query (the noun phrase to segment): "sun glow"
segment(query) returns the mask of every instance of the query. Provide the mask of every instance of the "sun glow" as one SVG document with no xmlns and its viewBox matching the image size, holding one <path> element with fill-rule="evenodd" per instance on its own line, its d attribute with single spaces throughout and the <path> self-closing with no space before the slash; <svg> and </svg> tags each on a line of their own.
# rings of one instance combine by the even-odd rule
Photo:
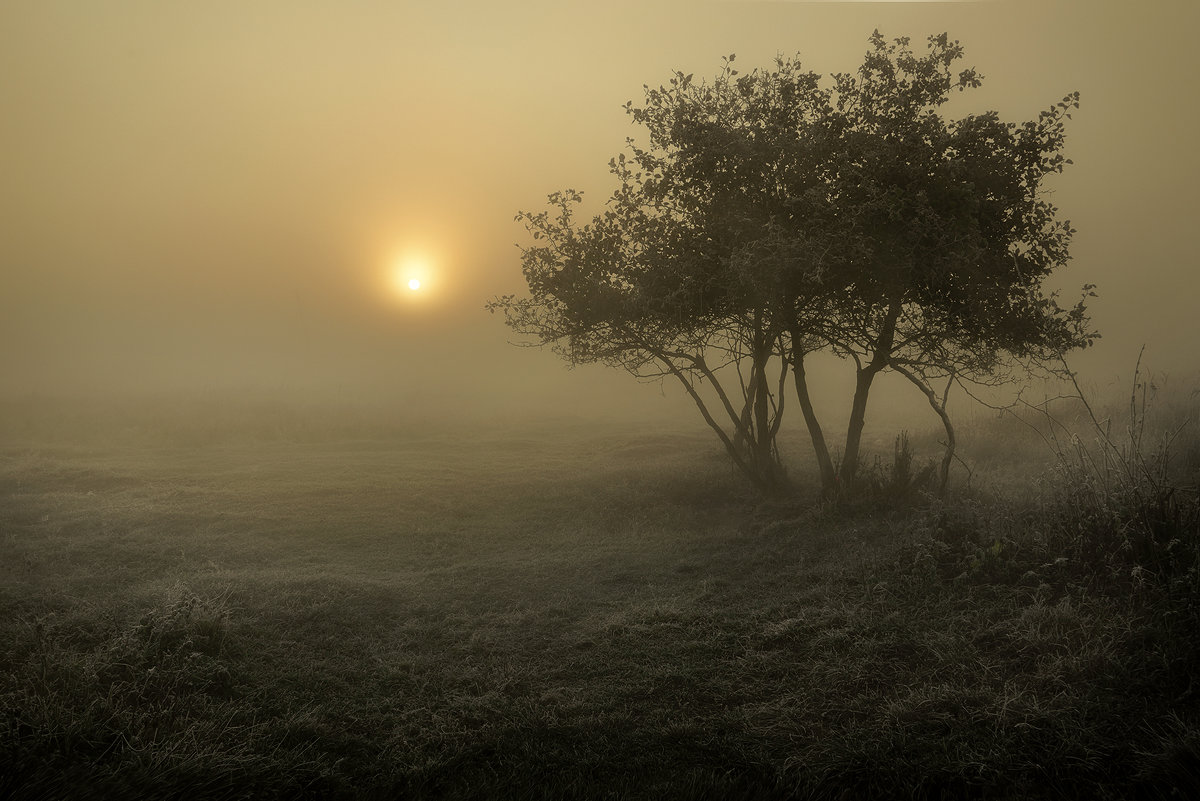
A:
<svg viewBox="0 0 1200 801">
<path fill-rule="evenodd" d="M 433 289 L 436 273 L 433 260 L 427 254 L 408 252 L 392 261 L 390 271 L 390 284 L 394 291 L 400 295 L 412 299 L 426 295 Z"/>
</svg>

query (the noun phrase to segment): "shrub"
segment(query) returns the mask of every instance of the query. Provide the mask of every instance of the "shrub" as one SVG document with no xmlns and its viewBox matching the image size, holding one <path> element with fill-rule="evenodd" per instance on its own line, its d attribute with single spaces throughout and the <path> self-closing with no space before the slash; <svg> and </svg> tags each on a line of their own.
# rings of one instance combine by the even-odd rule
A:
<svg viewBox="0 0 1200 801">
<path fill-rule="evenodd" d="M 920 465 L 911 446 L 908 431 L 902 431 L 895 439 L 892 461 L 886 462 L 878 455 L 869 467 L 858 469 L 850 487 L 842 487 L 834 498 L 834 503 L 839 511 L 868 512 L 891 511 L 914 508 L 925 502 L 935 490 L 936 466 L 931 459 Z M 835 459 L 835 471 L 841 470 L 840 462 Z"/>
</svg>

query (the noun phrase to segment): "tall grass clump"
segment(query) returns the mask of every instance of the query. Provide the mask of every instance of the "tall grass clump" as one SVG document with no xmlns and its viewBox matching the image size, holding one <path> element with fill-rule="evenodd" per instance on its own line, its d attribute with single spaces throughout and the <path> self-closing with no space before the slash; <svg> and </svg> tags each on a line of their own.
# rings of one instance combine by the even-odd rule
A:
<svg viewBox="0 0 1200 801">
<path fill-rule="evenodd" d="M 1050 548 L 1059 554 L 1055 562 L 1096 594 L 1126 599 L 1130 610 L 1130 691 L 1163 700 L 1163 714 L 1156 735 L 1160 747 L 1143 749 L 1139 756 L 1140 772 L 1160 786 L 1164 780 L 1186 796 L 1200 790 L 1200 576 L 1200 493 L 1197 483 L 1200 448 L 1198 390 L 1160 402 L 1158 382 L 1142 373 L 1140 355 L 1127 402 L 1122 407 L 1099 410 L 1090 402 L 1071 371 L 1066 371 L 1075 402 L 1082 408 L 1083 431 L 1071 430 L 1049 415 L 1042 415 L 1047 439 L 1054 445 L 1055 465 L 1046 482 L 1042 505 Z"/>
<path fill-rule="evenodd" d="M 1190 604 L 1200 591 L 1200 499 L 1192 469 L 1200 452 L 1200 442 L 1194 402 L 1154 415 L 1158 384 L 1141 373 L 1139 360 L 1127 405 L 1119 415 L 1116 410 L 1098 411 L 1087 398 L 1071 372 L 1067 372 L 1077 402 L 1083 409 L 1084 432 L 1073 430 L 1043 410 L 1046 437 L 1053 447 L 1056 465 L 1046 484 L 1047 523 L 1064 555 L 1079 561 L 1097 579 L 1123 589 L 1157 588 L 1174 601 Z"/>
<path fill-rule="evenodd" d="M 71 608 L 27 616 L 3 629 L 0 669 L 0 759 L 12 769 L 0 772 L 0 797 L 27 798 L 73 797 L 90 793 L 100 797 L 120 797 L 130 787 L 164 797 L 182 793 L 191 798 L 226 797 L 240 785 L 287 783 L 277 764 L 280 754 L 262 742 L 265 729 L 256 723 L 253 707 L 240 698 L 227 596 L 204 598 L 179 585 L 154 606 L 135 616 L 87 608 Z"/>
<path fill-rule="evenodd" d="M 1138 360 L 1129 397 L 1124 403 L 1098 407 L 1081 388 L 1073 372 L 1063 366 L 1070 391 L 1039 404 L 1023 403 L 1024 415 L 1009 407 L 1007 413 L 1025 425 L 1046 445 L 1052 462 L 1048 470 L 1015 493 L 1010 490 L 989 498 L 978 492 L 950 503 L 932 505 L 923 522 L 943 545 L 974 545 L 971 568 L 1007 553 L 1012 567 L 1061 576 L 1068 571 L 1072 580 L 1097 592 L 1131 597 L 1162 592 L 1174 602 L 1189 604 L 1200 595 L 1200 423 L 1199 390 L 1161 400 L 1158 383 L 1143 374 Z"/>
<path fill-rule="evenodd" d="M 1075 562 L 1097 591 L 1123 596 L 1144 609 L 1149 623 L 1145 635 L 1153 641 L 1152 658 L 1145 671 L 1177 695 L 1175 700 L 1196 706 L 1200 693 L 1195 681 L 1200 672 L 1200 499 L 1194 470 L 1200 448 L 1195 391 L 1182 406 L 1168 406 L 1156 417 L 1157 382 L 1140 373 L 1140 358 L 1123 415 L 1099 413 L 1089 402 L 1071 373 L 1067 373 L 1091 436 L 1071 432 L 1064 438 L 1049 430 L 1056 447 L 1056 466 L 1048 485 L 1046 524 L 1065 557 Z M 1200 769 L 1196 729 L 1188 737 L 1190 756 Z"/>
<path fill-rule="evenodd" d="M 936 466 L 932 460 L 919 460 L 913 448 L 907 431 L 901 431 L 894 439 L 892 457 L 890 461 L 877 454 L 869 464 L 864 460 L 856 474 L 852 484 L 840 487 L 826 499 L 829 511 L 852 514 L 906 513 L 924 506 L 934 494 L 938 492 Z M 841 458 L 834 457 L 834 471 L 841 471 Z"/>
<path fill-rule="evenodd" d="M 962 740 L 981 753 L 996 753 L 996 775 L 1027 777 L 1038 786 L 1104 788 L 1103 797 L 1193 798 L 1200 789 L 1200 505 L 1196 481 L 1200 436 L 1195 393 L 1162 396 L 1162 384 L 1142 376 L 1140 365 L 1126 399 L 1103 407 L 1093 402 L 1068 372 L 1069 392 L 1050 402 L 1013 411 L 1049 448 L 1049 466 L 1020 487 L 974 487 L 932 501 L 906 520 L 911 541 L 865 574 L 864 598 L 893 597 L 913 611 L 925 608 L 974 620 L 961 644 L 963 664 L 990 664 L 994 672 L 978 678 L 983 688 L 992 675 L 1005 675 L 1005 686 L 1021 686 L 1042 711 L 1022 725 L 1022 736 L 1010 741 Z M 1075 754 L 1073 764 L 1037 763 L 1032 755 L 1037 751 Z M 1035 733 L 1044 738 L 1032 752 L 1018 746 Z M 1002 711 L 1017 708 L 999 692 L 994 701 Z"/>
</svg>

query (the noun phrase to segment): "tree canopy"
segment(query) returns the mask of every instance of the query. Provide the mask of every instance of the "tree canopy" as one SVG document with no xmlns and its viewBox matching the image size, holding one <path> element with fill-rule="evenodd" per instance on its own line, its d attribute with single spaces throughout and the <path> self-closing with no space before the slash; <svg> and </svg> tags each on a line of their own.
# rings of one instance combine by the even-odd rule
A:
<svg viewBox="0 0 1200 801">
<path fill-rule="evenodd" d="M 1065 309 L 1043 283 L 1068 260 L 1072 228 L 1049 200 L 1045 180 L 1071 162 L 1062 154 L 1066 122 L 1079 94 L 1068 95 L 1029 122 L 1006 122 L 994 111 L 948 120 L 941 112 L 952 94 L 982 85 L 975 69 L 954 70 L 963 48 L 944 34 L 929 37 L 924 55 L 914 54 L 907 37 L 889 41 L 876 31 L 859 71 L 824 78 L 790 57 L 740 75 L 730 55 L 712 82 L 676 72 L 665 87 L 646 88 L 642 105 L 626 104 L 626 111 L 647 133 L 608 165 L 618 184 L 601 213 L 581 224 L 574 216 L 582 195 L 570 189 L 550 196 L 550 210 L 518 214 L 534 241 L 521 249 L 529 296 L 504 296 L 489 304 L 513 329 L 552 347 L 571 363 L 604 362 L 643 377 L 673 376 L 681 382 L 736 463 L 754 483 L 769 490 L 787 483 L 776 446 L 789 369 L 826 491 L 853 484 L 872 379 L 886 368 L 897 371 L 920 389 L 943 420 L 951 445 L 954 432 L 933 381 L 993 381 L 1006 376 L 1009 363 L 1044 360 L 1092 341 L 1084 301 Z M 805 355 L 827 350 L 854 363 L 856 383 L 839 471 L 809 399 Z"/>
</svg>

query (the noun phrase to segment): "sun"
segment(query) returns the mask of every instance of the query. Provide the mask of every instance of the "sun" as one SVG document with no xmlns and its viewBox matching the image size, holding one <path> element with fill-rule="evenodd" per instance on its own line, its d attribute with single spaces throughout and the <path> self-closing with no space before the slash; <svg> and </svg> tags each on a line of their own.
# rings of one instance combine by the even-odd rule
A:
<svg viewBox="0 0 1200 801">
<path fill-rule="evenodd" d="M 435 283 L 435 269 L 433 260 L 423 252 L 408 252 L 392 260 L 389 272 L 389 282 L 394 293 L 413 300 L 426 295 L 432 291 Z"/>
</svg>

